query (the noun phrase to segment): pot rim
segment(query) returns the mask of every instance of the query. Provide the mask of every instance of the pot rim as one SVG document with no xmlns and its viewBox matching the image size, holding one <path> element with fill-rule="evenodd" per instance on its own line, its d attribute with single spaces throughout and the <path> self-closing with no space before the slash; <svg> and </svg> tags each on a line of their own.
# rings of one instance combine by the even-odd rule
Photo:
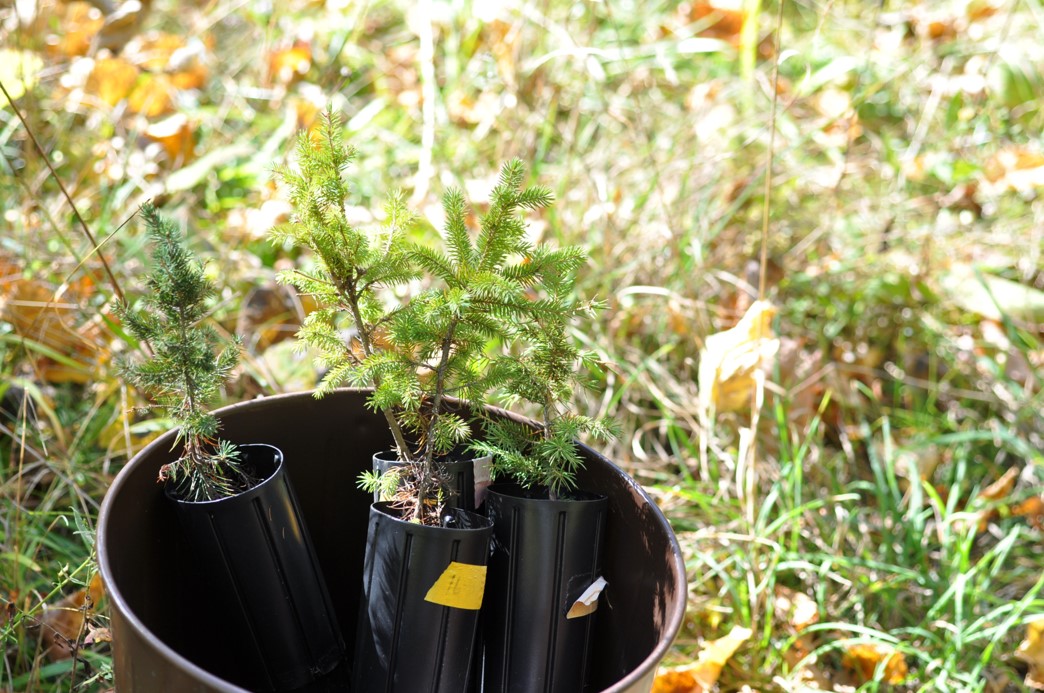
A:
<svg viewBox="0 0 1044 693">
<path fill-rule="evenodd" d="M 394 501 L 381 501 L 370 504 L 371 514 L 376 513 L 390 520 L 410 526 L 412 531 L 419 534 L 448 532 L 463 533 L 479 533 L 488 532 L 492 527 L 492 521 L 484 515 L 476 512 L 455 508 L 445 511 L 442 515 L 463 513 L 470 516 L 475 525 L 470 527 L 451 527 L 428 525 L 403 520 L 400 513 L 394 507 Z"/>
<path fill-rule="evenodd" d="M 180 499 L 170 493 L 168 489 L 164 486 L 164 494 L 173 501 L 181 505 L 194 508 L 206 508 L 218 503 L 222 503 L 227 507 L 239 502 L 247 502 L 267 486 L 274 482 L 284 465 L 284 457 L 281 449 L 276 446 L 265 443 L 245 443 L 236 445 L 237 449 L 250 447 L 255 448 L 269 448 L 274 451 L 275 465 L 270 474 L 260 482 L 249 488 L 230 496 L 208 500 L 196 501 Z"/>
<path fill-rule="evenodd" d="M 493 456 L 488 454 L 482 455 L 467 453 L 472 456 L 462 455 L 447 455 L 443 457 L 436 457 L 434 461 L 438 464 L 453 464 L 458 463 L 491 461 Z M 408 464 L 398 456 L 395 450 L 391 449 L 387 449 L 373 453 L 373 460 L 396 465 Z"/>
<path fill-rule="evenodd" d="M 555 499 L 540 497 L 533 497 L 526 495 L 531 489 L 516 482 L 501 482 L 497 481 L 487 487 L 487 494 L 494 494 L 524 503 L 555 504 L 595 504 L 607 502 L 608 498 L 605 494 L 589 491 L 579 488 L 571 492 L 582 496 L 575 498 L 570 497 Z"/>
</svg>

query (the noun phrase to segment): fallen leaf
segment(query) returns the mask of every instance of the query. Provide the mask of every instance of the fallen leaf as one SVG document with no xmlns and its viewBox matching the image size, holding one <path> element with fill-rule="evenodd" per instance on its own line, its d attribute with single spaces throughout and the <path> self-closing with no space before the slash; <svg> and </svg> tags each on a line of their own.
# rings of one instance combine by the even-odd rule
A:
<svg viewBox="0 0 1044 693">
<path fill-rule="evenodd" d="M 141 71 L 135 66 L 123 58 L 101 58 L 96 60 L 86 85 L 86 91 L 97 96 L 101 100 L 109 105 L 114 106 L 129 96 L 134 89 Z"/>
<path fill-rule="evenodd" d="M 884 681 L 889 684 L 896 685 L 904 681 L 908 673 L 908 668 L 903 654 L 889 645 L 878 643 L 858 643 L 847 647 L 843 657 L 843 664 L 853 672 L 864 683 L 874 680 L 879 666 L 883 666 Z"/>
<path fill-rule="evenodd" d="M 269 81 L 286 85 L 306 74 L 312 66 L 312 55 L 311 46 L 307 43 L 298 41 L 288 48 L 273 51 L 269 56 L 268 65 Z"/>
<path fill-rule="evenodd" d="M 1030 525 L 1039 530 L 1044 528 L 1044 499 L 1040 496 L 1034 496 L 1020 503 L 1012 509 L 1012 515 L 1019 517 L 1025 517 Z"/>
<path fill-rule="evenodd" d="M 665 670 L 655 677 L 651 693 L 700 693 L 701 689 L 695 678 L 690 672 L 683 670 Z"/>
<path fill-rule="evenodd" d="M 447 112 L 452 120 L 459 125 L 466 126 L 493 122 L 501 112 L 503 108 L 501 97 L 491 91 L 484 91 L 475 99 L 463 90 L 459 89 L 453 92 L 447 97 L 446 104 Z"/>
<path fill-rule="evenodd" d="M 151 7 L 151 0 L 125 0 L 106 16 L 94 43 L 97 48 L 105 48 L 118 53 L 138 33 L 149 14 Z"/>
<path fill-rule="evenodd" d="M 88 624 L 88 633 L 84 640 L 84 645 L 94 644 L 102 642 L 112 642 L 112 636 L 109 628 L 97 628 Z"/>
<path fill-rule="evenodd" d="M 151 124 L 145 129 L 143 134 L 147 139 L 159 143 L 167 154 L 168 161 L 175 166 L 180 166 L 194 159 L 194 137 L 193 130 L 188 119 L 184 114 L 176 113 L 163 120 Z"/>
<path fill-rule="evenodd" d="M 736 411 L 749 407 L 756 382 L 756 373 L 770 367 L 779 349 L 779 341 L 772 332 L 771 323 L 777 309 L 768 301 L 760 300 L 753 303 L 735 327 L 708 337 L 701 352 L 698 375 L 700 401 L 706 411 Z"/>
<path fill-rule="evenodd" d="M 1014 147 L 1010 147 L 997 152 L 987 160 L 983 168 L 984 175 L 990 186 L 990 190 L 996 193 L 1007 191 L 1029 192 L 1038 187 L 1044 187 L 1044 153 Z"/>
<path fill-rule="evenodd" d="M 970 21 L 980 21 L 996 15 L 1000 10 L 999 3 L 992 0 L 970 0 L 965 9 L 965 14 Z"/>
<path fill-rule="evenodd" d="M 11 100 L 17 100 L 34 86 L 37 81 L 37 76 L 43 66 L 43 60 L 33 52 L 8 49 L 0 49 L 0 81 L 6 89 Z M 5 99 L 0 105 L 0 109 L 6 108 L 8 104 Z"/>
<path fill-rule="evenodd" d="M 1044 615 L 1036 615 L 1027 618 L 1025 622 L 1026 628 L 1025 638 L 1016 650 L 1015 656 L 1029 666 L 1025 679 L 1025 685 L 1035 689 L 1044 689 Z"/>
<path fill-rule="evenodd" d="M 698 23 L 702 28 L 699 33 L 703 36 L 726 40 L 735 45 L 739 45 L 745 18 L 741 0 L 697 0 L 689 5 L 686 18 L 689 23 Z"/>
<path fill-rule="evenodd" d="M 70 57 L 87 55 L 97 34 L 106 22 L 102 11 L 87 2 L 76 1 L 64 4 L 64 12 L 60 14 L 55 33 L 47 36 L 48 51 L 59 56 Z"/>
<path fill-rule="evenodd" d="M 136 87 L 128 98 L 128 107 L 132 112 L 141 114 L 149 118 L 157 117 L 174 111 L 174 96 L 176 89 L 169 75 L 145 73 L 144 78 L 137 83 Z"/>
<path fill-rule="evenodd" d="M 664 670 L 654 680 L 653 693 L 703 693 L 711 689 L 716 684 L 726 662 L 733 656 L 740 646 L 752 637 L 753 631 L 748 628 L 735 626 L 726 636 L 706 643 L 700 652 L 695 663 L 691 665 Z"/>
<path fill-rule="evenodd" d="M 45 654 L 52 660 L 58 660 L 70 658 L 77 642 L 84 632 L 86 619 L 101 600 L 104 590 L 100 574 L 95 574 L 87 587 L 65 597 L 55 605 L 47 607 L 41 620 L 41 637 Z"/>
<path fill-rule="evenodd" d="M 204 62 L 207 51 L 204 41 L 196 36 L 187 41 L 182 36 L 155 31 L 136 38 L 128 44 L 123 53 L 124 57 L 148 72 L 165 74 L 174 88 L 180 90 L 199 89 L 204 86 L 209 75 L 209 70 Z"/>
<path fill-rule="evenodd" d="M 95 368 L 109 357 L 106 351 L 100 348 L 101 338 L 98 320 L 94 318 L 85 319 L 80 307 L 93 292 L 93 283 L 86 276 L 65 286 L 57 288 L 46 282 L 25 277 L 16 260 L 0 252 L 0 321 L 10 324 L 16 334 L 31 341 L 30 348 L 38 358 L 37 371 L 46 382 L 89 382 Z"/>
<path fill-rule="evenodd" d="M 185 47 L 185 40 L 180 36 L 163 32 L 153 31 L 136 38 L 127 45 L 123 53 L 126 58 L 145 70 L 152 72 L 161 72 L 166 71 L 173 55 L 178 51 Z"/>
<path fill-rule="evenodd" d="M 1004 500 L 1011 492 L 1014 488 L 1017 479 L 1020 473 L 1019 469 L 1015 467 L 1010 467 L 1002 476 L 982 490 L 978 495 L 978 499 L 990 502 L 996 502 Z"/>
<path fill-rule="evenodd" d="M 941 280 L 940 286 L 948 298 L 959 308 L 988 319 L 1001 322 L 1005 317 L 1031 323 L 1044 323 L 1044 291 L 984 272 L 979 272 L 968 265 L 955 265 Z"/>
<path fill-rule="evenodd" d="M 968 518 L 958 520 L 955 524 L 958 529 L 963 530 L 971 526 L 977 526 L 978 531 L 982 532 L 986 530 L 990 521 L 997 517 L 999 513 L 997 504 L 1006 499 L 1014 488 L 1019 472 L 1017 468 L 1011 467 L 999 478 L 982 490 L 976 497 L 977 502 L 989 506 L 970 513 Z"/>
</svg>

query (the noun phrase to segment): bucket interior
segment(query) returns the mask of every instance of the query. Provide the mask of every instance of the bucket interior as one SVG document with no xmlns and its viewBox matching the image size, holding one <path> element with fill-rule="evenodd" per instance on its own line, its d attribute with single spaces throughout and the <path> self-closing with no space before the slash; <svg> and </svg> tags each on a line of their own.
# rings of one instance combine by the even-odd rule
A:
<svg viewBox="0 0 1044 693">
<path fill-rule="evenodd" d="M 371 495 L 356 487 L 357 476 L 372 466 L 373 452 L 389 448 L 392 443 L 382 418 L 366 407 L 366 391 L 342 390 L 317 400 L 308 393 L 267 397 L 218 410 L 223 425 L 222 436 L 238 443 L 266 443 L 279 447 L 302 509 L 346 640 L 347 651 L 352 653 Z M 117 684 L 121 667 L 170 666 L 193 679 L 222 652 L 221 642 L 212 642 L 195 607 L 206 600 L 194 591 L 186 549 L 182 544 L 175 514 L 155 480 L 160 466 L 173 458 L 170 433 L 152 443 L 121 472 L 104 501 L 99 532 L 99 559 L 119 628 L 116 646 Z M 599 454 L 585 447 L 586 468 L 578 476 L 579 487 L 609 496 L 604 576 L 608 584 L 598 610 L 589 689 L 618 691 L 648 690 L 655 669 L 681 624 L 686 600 L 684 569 L 676 541 L 663 516 L 635 482 Z M 215 678 L 195 690 L 239 690 Z"/>
</svg>

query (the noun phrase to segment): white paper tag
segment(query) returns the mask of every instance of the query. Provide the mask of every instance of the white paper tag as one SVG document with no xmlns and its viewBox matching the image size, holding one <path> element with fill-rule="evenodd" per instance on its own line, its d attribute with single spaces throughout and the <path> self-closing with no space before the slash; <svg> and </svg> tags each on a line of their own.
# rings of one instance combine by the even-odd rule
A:
<svg viewBox="0 0 1044 693">
<path fill-rule="evenodd" d="M 491 457 L 486 456 L 475 460 L 473 463 L 474 471 L 474 501 L 476 509 L 483 504 L 487 490 L 491 483 Z"/>
<path fill-rule="evenodd" d="M 599 596 L 607 585 L 606 581 L 603 577 L 599 577 L 592 583 L 574 603 L 567 613 L 566 618 L 571 619 L 585 616 L 593 612 L 597 609 Z"/>
</svg>

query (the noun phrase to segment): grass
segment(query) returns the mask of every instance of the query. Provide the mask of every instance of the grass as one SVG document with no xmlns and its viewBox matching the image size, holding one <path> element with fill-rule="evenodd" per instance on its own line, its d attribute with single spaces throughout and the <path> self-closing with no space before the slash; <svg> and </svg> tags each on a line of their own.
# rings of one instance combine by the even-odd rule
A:
<svg viewBox="0 0 1044 693">
<path fill-rule="evenodd" d="M 606 299 L 610 308 L 576 335 L 610 362 L 602 391 L 580 403 L 591 412 L 617 417 L 625 433 L 606 450 L 652 490 L 677 530 L 690 570 L 690 615 L 668 663 L 690 663 L 702 646 L 740 624 L 755 632 L 720 674 L 721 689 L 800 690 L 813 686 L 867 690 L 993 691 L 1020 688 L 1027 665 L 1014 655 L 1028 617 L 1041 613 L 1040 516 L 1019 510 L 1041 494 L 1041 184 L 1040 36 L 1044 11 L 1038 0 L 945 0 L 939 3 L 791 0 L 783 5 L 779 56 L 770 51 L 780 5 L 762 1 L 746 23 L 703 2 L 487 3 L 373 1 L 360 4 L 301 2 L 263 6 L 155 2 L 141 29 L 170 33 L 187 58 L 175 67 L 150 61 L 150 46 L 125 46 L 122 55 L 138 72 L 123 94 L 116 73 L 93 79 L 82 49 L 93 40 L 89 5 L 40 2 L 35 18 L 0 8 L 0 46 L 41 60 L 42 69 L 25 79 L 7 52 L 0 59 L 0 81 L 26 83 L 15 101 L 113 269 L 110 279 L 42 158 L 6 101 L 0 100 L 0 384 L 0 489 L 2 690 L 103 690 L 109 687 L 106 643 L 81 645 L 75 665 L 43 655 L 44 608 L 87 584 L 94 569 L 90 537 L 100 500 L 114 473 L 163 426 L 133 413 L 142 400 L 114 375 L 113 356 L 132 348 L 109 312 L 117 285 L 133 294 L 145 257 L 140 223 L 125 223 L 139 202 L 151 198 L 185 222 L 224 290 L 214 318 L 249 345 L 242 374 L 228 400 L 311 386 L 317 374 L 280 344 L 306 307 L 274 286 L 276 268 L 303 260 L 271 247 L 262 236 L 284 207 L 269 171 L 288 157 L 293 136 L 328 100 L 346 116 L 350 138 L 360 152 L 353 203 L 362 219 L 399 185 L 423 217 L 437 227 L 437 197 L 451 183 L 479 195 L 504 159 L 517 155 L 532 162 L 532 181 L 551 186 L 560 201 L 533 231 L 590 247 L 593 258 L 580 290 Z M 782 342 L 755 422 L 745 410 L 701 418 L 697 368 L 706 337 L 734 325 L 762 283 L 780 312 L 773 325 Z M 860 642 L 902 653 L 909 673 L 891 684 L 887 656 L 861 671 L 851 653 Z M 172 110 L 152 117 L 133 112 L 134 89 L 159 102 L 171 79 Z M 815 603 L 816 622 L 798 627 L 782 602 L 797 592 Z M 765 196 L 773 93 L 777 98 L 771 186 Z M 1008 493 L 988 493 L 1010 468 L 1018 472 Z M 1013 295 L 999 279 L 1027 289 Z M 102 611 L 88 625 L 105 627 Z"/>
</svg>

